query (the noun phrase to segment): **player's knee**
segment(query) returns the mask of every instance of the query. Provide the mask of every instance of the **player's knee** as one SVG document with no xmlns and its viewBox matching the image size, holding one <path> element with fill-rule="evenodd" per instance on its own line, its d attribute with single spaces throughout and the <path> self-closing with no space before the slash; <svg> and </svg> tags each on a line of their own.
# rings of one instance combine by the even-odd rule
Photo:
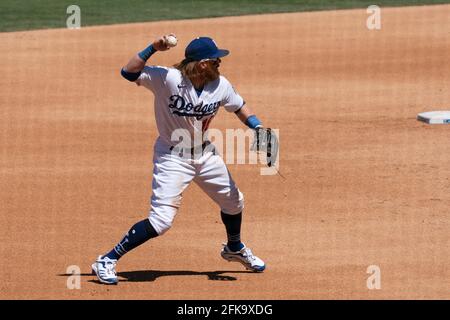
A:
<svg viewBox="0 0 450 320">
<path fill-rule="evenodd" d="M 239 189 L 235 189 L 235 191 L 231 193 L 231 195 L 227 201 L 221 207 L 221 211 L 227 214 L 234 215 L 234 214 L 238 214 L 242 212 L 244 207 L 244 195 L 240 191 Z"/>
<path fill-rule="evenodd" d="M 152 209 L 149 216 L 149 220 L 152 225 L 157 233 L 159 234 L 157 235 L 162 235 L 170 229 L 172 225 L 174 218 L 176 214 L 176 209 L 171 207 L 164 210 L 163 211 L 160 206 L 159 210 L 153 209 L 152 207 Z"/>
<path fill-rule="evenodd" d="M 158 234 L 158 235 L 162 235 L 169 230 L 172 225 L 172 221 L 170 220 L 160 219 L 162 218 L 156 215 L 150 215 L 149 220 L 151 224 L 155 230 Z"/>
</svg>

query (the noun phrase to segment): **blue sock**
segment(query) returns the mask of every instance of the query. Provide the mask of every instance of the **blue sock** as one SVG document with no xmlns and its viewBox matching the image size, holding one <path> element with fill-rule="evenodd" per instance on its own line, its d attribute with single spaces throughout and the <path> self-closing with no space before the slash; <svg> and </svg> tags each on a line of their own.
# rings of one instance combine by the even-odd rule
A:
<svg viewBox="0 0 450 320">
<path fill-rule="evenodd" d="M 241 250 L 244 246 L 241 241 L 240 237 L 240 233 L 242 220 L 242 212 L 238 214 L 232 215 L 221 212 L 221 217 L 226 229 L 227 233 L 227 240 L 228 238 L 227 247 L 233 251 L 237 251 Z"/>
<path fill-rule="evenodd" d="M 111 259 L 119 260 L 122 256 L 131 250 L 137 247 L 145 242 L 150 239 L 159 236 L 147 218 L 135 224 L 117 245 L 108 253 L 102 257 L 107 257 Z"/>
</svg>

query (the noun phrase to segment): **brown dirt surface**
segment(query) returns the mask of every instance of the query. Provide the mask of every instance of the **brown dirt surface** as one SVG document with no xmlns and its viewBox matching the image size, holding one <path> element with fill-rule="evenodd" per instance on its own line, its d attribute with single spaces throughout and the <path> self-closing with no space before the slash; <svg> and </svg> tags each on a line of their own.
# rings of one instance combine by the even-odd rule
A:
<svg viewBox="0 0 450 320">
<path fill-rule="evenodd" d="M 321 299 L 449 299 L 450 259 L 449 177 L 448 126 L 423 124 L 415 119 L 418 112 L 450 108 L 450 6 L 437 6 L 382 9 L 382 30 L 366 29 L 366 10 L 354 10 L 250 16 L 67 29 L 0 33 L 0 106 L 0 211 L 0 298 L 5 299 Z M 89 271 L 96 256 L 110 249 L 135 222 L 147 217 L 152 175 L 152 145 L 157 135 L 150 92 L 122 79 L 118 72 L 131 56 L 158 35 L 174 32 L 178 36 L 178 47 L 150 58 L 154 64 L 171 65 L 182 58 L 186 44 L 197 35 L 210 35 L 220 46 L 231 50 L 231 55 L 223 60 L 221 70 L 268 127 L 280 129 L 280 170 L 284 177 L 259 175 L 260 165 L 229 165 L 230 170 L 247 199 L 242 236 L 253 251 L 267 262 L 267 271 L 261 274 L 247 273 L 240 265 L 222 261 L 219 253 L 225 234 L 217 206 L 194 184 L 187 190 L 173 228 L 162 237 L 151 240 L 122 259 L 118 266 L 121 283 L 115 287 L 99 285 Z M 211 125 L 217 129 L 244 128 L 236 118 L 222 110 Z M 67 266 L 81 267 L 81 290 L 67 290 Z M 381 290 L 367 289 L 368 266 L 377 264 L 381 271 Z"/>
</svg>

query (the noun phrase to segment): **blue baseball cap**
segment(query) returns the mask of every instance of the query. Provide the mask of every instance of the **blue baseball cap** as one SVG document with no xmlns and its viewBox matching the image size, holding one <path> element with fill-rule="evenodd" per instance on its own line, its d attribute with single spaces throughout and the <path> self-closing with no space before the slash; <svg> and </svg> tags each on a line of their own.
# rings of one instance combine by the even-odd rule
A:
<svg viewBox="0 0 450 320">
<path fill-rule="evenodd" d="M 229 54 L 229 50 L 221 49 L 218 48 L 213 39 L 206 37 L 198 37 L 190 42 L 188 46 L 186 47 L 185 52 L 185 56 L 187 60 L 194 61 L 199 61 L 203 59 L 209 59 L 220 58 L 225 56 Z"/>
</svg>

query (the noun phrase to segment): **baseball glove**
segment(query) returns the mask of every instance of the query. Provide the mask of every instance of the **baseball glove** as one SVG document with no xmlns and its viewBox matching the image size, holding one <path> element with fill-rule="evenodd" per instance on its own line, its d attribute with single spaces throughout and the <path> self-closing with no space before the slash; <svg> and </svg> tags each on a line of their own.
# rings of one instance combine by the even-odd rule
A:
<svg viewBox="0 0 450 320">
<path fill-rule="evenodd" d="M 273 130 L 270 128 L 257 127 L 254 132 L 254 139 L 250 150 L 258 152 L 262 152 L 265 153 L 267 161 L 267 166 L 270 167 L 275 164 L 277 160 L 278 150 L 279 145 L 278 138 Z"/>
</svg>

